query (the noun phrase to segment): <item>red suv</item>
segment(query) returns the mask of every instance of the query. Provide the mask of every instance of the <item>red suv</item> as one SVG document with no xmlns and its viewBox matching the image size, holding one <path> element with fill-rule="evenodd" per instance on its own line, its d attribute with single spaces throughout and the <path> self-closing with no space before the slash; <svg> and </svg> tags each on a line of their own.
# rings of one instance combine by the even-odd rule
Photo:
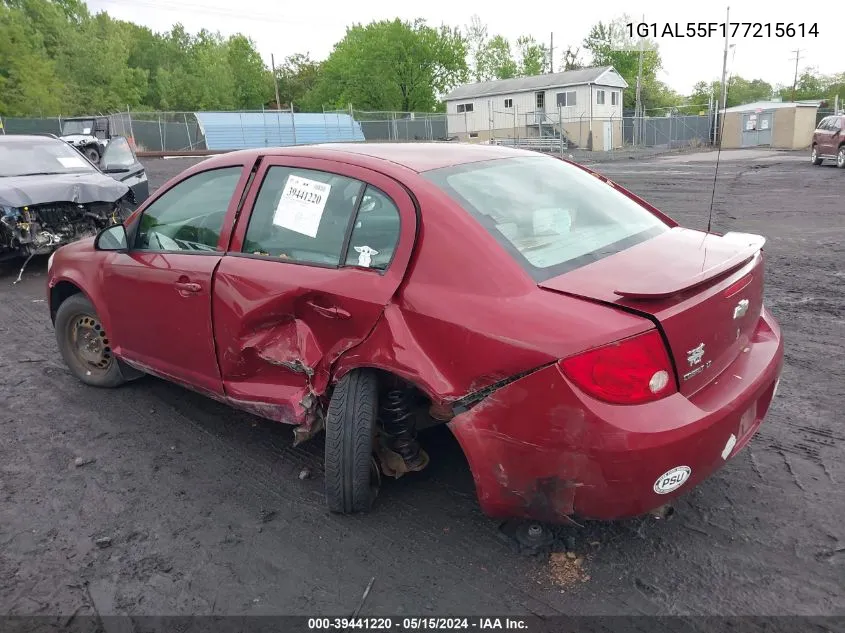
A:
<svg viewBox="0 0 845 633">
<path fill-rule="evenodd" d="M 845 126 L 845 115 L 839 114 L 826 117 L 819 123 L 813 135 L 811 153 L 811 160 L 814 165 L 821 165 L 825 159 L 835 160 L 838 168 L 845 168 L 845 135 L 842 130 Z"/>
</svg>

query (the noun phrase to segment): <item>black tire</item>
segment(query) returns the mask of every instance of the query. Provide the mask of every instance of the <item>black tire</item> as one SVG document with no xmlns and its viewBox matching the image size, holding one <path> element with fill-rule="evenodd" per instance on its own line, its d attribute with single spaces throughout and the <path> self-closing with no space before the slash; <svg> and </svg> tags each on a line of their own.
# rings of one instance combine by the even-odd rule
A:
<svg viewBox="0 0 845 633">
<path fill-rule="evenodd" d="M 379 472 L 373 454 L 376 427 L 378 392 L 377 376 L 370 370 L 353 370 L 342 378 L 336 386 L 330 400 L 326 421 L 325 450 L 325 484 L 327 505 L 331 512 L 347 514 L 368 512 L 372 506 L 378 493 Z"/>
<path fill-rule="evenodd" d="M 89 147 L 84 149 L 84 152 L 90 161 L 96 165 L 99 165 L 100 161 L 100 154 L 99 150 L 95 147 Z"/>
<path fill-rule="evenodd" d="M 87 385 L 104 388 L 114 388 L 126 382 L 119 360 L 112 354 L 109 340 L 92 303 L 83 294 L 75 294 L 65 300 L 56 311 L 55 330 L 58 346 L 64 361 L 75 377 Z M 84 345 L 84 341 L 90 341 L 90 345 Z"/>
<path fill-rule="evenodd" d="M 811 163 L 817 166 L 822 164 L 823 160 L 822 158 L 818 157 L 817 145 L 813 144 L 811 154 Z"/>
<path fill-rule="evenodd" d="M 845 145 L 842 145 L 838 148 L 836 164 L 839 169 L 845 169 Z"/>
</svg>

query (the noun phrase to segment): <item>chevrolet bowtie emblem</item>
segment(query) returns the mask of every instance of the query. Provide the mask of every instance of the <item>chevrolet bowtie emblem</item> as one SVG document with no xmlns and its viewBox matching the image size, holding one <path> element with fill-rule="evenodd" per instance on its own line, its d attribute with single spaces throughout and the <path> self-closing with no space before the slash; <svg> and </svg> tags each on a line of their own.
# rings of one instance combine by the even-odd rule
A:
<svg viewBox="0 0 845 633">
<path fill-rule="evenodd" d="M 735 306 L 733 315 L 733 319 L 738 319 L 743 317 L 747 313 L 749 306 L 749 302 L 747 299 L 743 299 Z"/>
</svg>

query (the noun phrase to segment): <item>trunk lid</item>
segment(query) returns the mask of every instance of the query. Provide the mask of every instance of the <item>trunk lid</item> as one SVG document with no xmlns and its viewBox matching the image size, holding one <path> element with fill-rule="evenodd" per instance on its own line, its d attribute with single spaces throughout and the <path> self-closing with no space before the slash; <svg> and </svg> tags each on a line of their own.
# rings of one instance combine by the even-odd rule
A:
<svg viewBox="0 0 845 633">
<path fill-rule="evenodd" d="M 669 231 L 623 251 L 539 284 L 541 288 L 608 304 L 639 313 L 656 321 L 664 333 L 677 371 L 681 393 L 688 396 L 703 388 L 729 366 L 748 344 L 753 335 L 762 309 L 764 263 L 762 248 L 766 240 L 758 235 L 731 232 L 722 236 L 676 227 Z"/>
</svg>

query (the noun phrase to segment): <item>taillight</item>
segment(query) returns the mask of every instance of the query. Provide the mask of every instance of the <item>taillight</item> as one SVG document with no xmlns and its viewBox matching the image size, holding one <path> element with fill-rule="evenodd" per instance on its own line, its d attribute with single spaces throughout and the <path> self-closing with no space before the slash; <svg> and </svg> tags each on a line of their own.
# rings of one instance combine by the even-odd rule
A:
<svg viewBox="0 0 845 633">
<path fill-rule="evenodd" d="M 677 388 L 670 359 L 660 334 L 655 329 L 645 333 L 564 359 L 560 363 L 563 373 L 581 389 L 593 397 L 614 404 L 638 404 L 657 400 L 676 392 Z"/>
</svg>

